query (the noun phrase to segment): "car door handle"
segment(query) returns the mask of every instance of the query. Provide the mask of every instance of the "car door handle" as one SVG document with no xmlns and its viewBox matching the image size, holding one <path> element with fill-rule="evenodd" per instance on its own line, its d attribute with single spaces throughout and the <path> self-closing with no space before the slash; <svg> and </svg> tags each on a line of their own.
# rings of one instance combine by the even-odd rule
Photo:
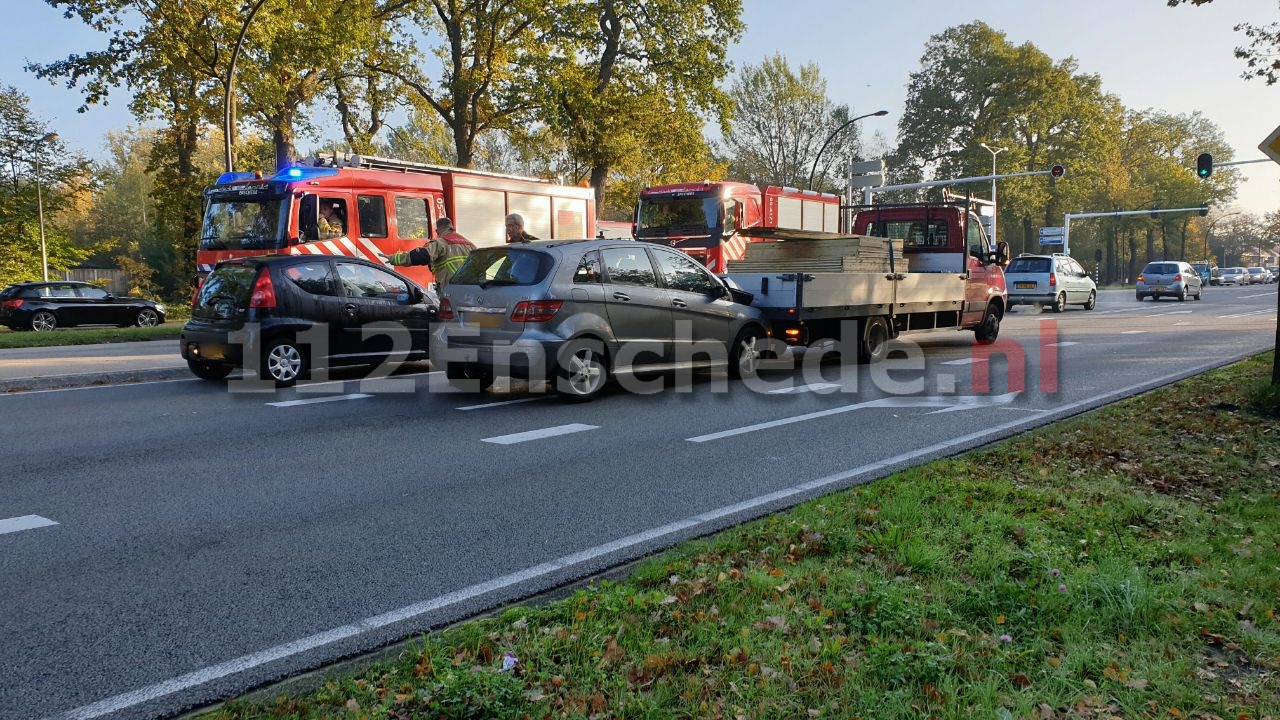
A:
<svg viewBox="0 0 1280 720">
<path fill-rule="evenodd" d="M 352 312 L 356 312 L 357 308 L 354 304 L 348 303 L 343 306 L 345 311 Z"/>
<path fill-rule="evenodd" d="M 630 301 L 631 298 L 627 294 L 620 292 L 613 292 L 613 298 L 624 301 Z"/>
<path fill-rule="evenodd" d="M 682 300 L 678 299 L 672 299 L 672 305 L 679 308 L 687 308 L 687 303 Z"/>
</svg>

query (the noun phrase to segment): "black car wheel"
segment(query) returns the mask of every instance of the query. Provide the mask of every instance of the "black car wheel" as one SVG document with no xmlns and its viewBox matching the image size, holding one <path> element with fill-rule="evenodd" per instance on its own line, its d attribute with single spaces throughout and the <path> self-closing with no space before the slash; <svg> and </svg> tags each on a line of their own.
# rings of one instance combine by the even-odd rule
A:
<svg viewBox="0 0 1280 720">
<path fill-rule="evenodd" d="M 230 373 L 232 368 L 227 366 L 211 364 L 192 360 L 188 360 L 188 366 L 191 372 L 196 376 L 201 379 L 209 381 L 220 381 L 225 379 Z"/>
<path fill-rule="evenodd" d="M 728 373 L 731 378 L 736 379 L 754 376 L 759 369 L 763 353 L 762 346 L 763 332 L 757 327 L 748 327 L 740 332 L 729 353 Z"/>
<path fill-rule="evenodd" d="M 161 323 L 159 314 L 155 309 L 149 308 L 144 308 L 138 311 L 135 320 L 135 324 L 140 327 L 154 327 Z"/>
<path fill-rule="evenodd" d="M 1096 292 L 1091 290 L 1088 298 L 1084 306 L 1084 310 L 1093 310 L 1096 306 Z"/>
<path fill-rule="evenodd" d="M 57 317 L 51 312 L 47 311 L 39 311 L 32 316 L 30 323 L 32 329 L 38 332 L 45 332 L 54 330 L 58 325 Z"/>
<path fill-rule="evenodd" d="M 292 339 L 282 338 L 272 342 L 263 354 L 259 371 L 261 379 L 274 381 L 277 387 L 288 387 L 294 384 L 309 371 L 306 352 Z"/>
<path fill-rule="evenodd" d="M 564 399 L 579 402 L 590 400 L 599 395 L 607 383 L 609 376 L 606 358 L 604 354 L 602 344 L 594 340 L 583 339 L 570 342 L 561 349 L 554 389 Z"/>
<path fill-rule="evenodd" d="M 1179 293 L 1177 296 L 1178 301 L 1185 302 L 1187 298 L 1187 293 L 1185 287 L 1179 291 Z"/>
<path fill-rule="evenodd" d="M 1067 302 L 1065 292 L 1058 294 L 1052 307 L 1053 312 L 1060 313 L 1065 310 Z"/>
</svg>

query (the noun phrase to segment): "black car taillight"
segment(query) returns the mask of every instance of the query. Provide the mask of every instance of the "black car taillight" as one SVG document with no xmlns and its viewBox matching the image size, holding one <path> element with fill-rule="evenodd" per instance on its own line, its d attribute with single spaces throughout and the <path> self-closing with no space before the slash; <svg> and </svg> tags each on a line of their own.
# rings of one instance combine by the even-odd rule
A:
<svg viewBox="0 0 1280 720">
<path fill-rule="evenodd" d="M 447 298 L 442 298 L 438 309 L 437 316 L 438 320 L 454 320 L 455 316 L 450 300 Z"/>
<path fill-rule="evenodd" d="M 13 299 L 11 300 L 6 300 L 0 303 L 0 307 L 11 309 L 17 309 L 23 306 L 23 299 Z"/>
<path fill-rule="evenodd" d="M 269 268 L 263 268 L 257 278 L 252 289 L 249 305 L 250 308 L 257 308 L 261 309 L 278 307 Z"/>
</svg>

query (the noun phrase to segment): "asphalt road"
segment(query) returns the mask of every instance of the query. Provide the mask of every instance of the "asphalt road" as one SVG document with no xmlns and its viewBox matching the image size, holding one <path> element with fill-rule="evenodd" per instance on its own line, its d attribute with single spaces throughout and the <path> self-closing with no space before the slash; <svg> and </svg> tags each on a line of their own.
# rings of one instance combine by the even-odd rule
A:
<svg viewBox="0 0 1280 720">
<path fill-rule="evenodd" d="M 1131 292 L 1104 292 L 1097 310 L 1037 313 L 1021 308 L 1005 320 L 1000 349 L 1024 357 L 1026 367 L 974 350 L 971 333 L 939 332 L 908 336 L 896 344 L 897 369 L 833 364 L 766 373 L 759 391 L 720 376 L 695 379 L 688 391 L 635 395 L 616 390 L 587 405 L 566 404 L 522 387 L 479 395 L 450 393 L 440 373 L 420 373 L 385 382 L 345 381 L 267 393 L 189 380 L 0 395 L 0 608 L 0 718 L 163 717 L 263 685 L 600 571 L 674 543 L 938 456 L 953 454 L 1273 347 L 1277 286 L 1250 288 L 1209 288 L 1203 302 L 1135 302 Z M 990 370 L 986 393 L 973 387 Z"/>
</svg>

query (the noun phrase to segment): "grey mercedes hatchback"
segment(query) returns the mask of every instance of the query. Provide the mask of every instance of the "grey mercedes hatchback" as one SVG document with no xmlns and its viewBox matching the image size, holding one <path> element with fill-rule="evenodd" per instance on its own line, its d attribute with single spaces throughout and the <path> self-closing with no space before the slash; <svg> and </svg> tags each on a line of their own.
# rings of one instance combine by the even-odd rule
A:
<svg viewBox="0 0 1280 720">
<path fill-rule="evenodd" d="M 498 375 L 547 382 L 565 399 L 588 400 L 598 395 L 611 378 L 642 368 L 649 370 L 725 367 L 733 378 L 756 372 L 768 333 L 762 313 L 748 304 L 752 295 L 729 287 L 688 255 L 668 248 L 626 240 L 593 240 L 520 243 L 474 250 L 441 293 L 439 326 L 432 336 L 431 358 L 455 386 L 475 391 L 487 389 Z"/>
</svg>

